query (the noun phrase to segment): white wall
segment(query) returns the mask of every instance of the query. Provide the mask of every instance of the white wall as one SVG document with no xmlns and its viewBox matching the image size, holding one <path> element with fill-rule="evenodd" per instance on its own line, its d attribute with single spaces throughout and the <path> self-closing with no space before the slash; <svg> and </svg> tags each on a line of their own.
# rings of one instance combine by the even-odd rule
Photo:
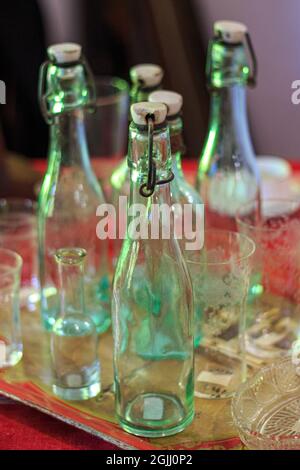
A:
<svg viewBox="0 0 300 470">
<path fill-rule="evenodd" d="M 291 103 L 291 82 L 300 78 L 300 0 L 193 0 L 197 9 L 201 31 L 206 42 L 211 35 L 213 22 L 220 19 L 235 20 L 247 23 L 256 52 L 258 60 L 258 85 L 254 90 L 250 90 L 248 96 L 248 102 L 253 139 L 257 154 L 271 154 L 300 159 L 300 105 L 296 106 Z"/>
</svg>

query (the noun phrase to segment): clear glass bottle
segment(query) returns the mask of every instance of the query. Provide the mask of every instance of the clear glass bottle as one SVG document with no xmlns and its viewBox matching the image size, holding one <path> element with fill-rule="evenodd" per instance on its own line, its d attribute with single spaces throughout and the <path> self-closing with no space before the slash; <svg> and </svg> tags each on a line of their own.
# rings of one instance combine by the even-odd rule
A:
<svg viewBox="0 0 300 470">
<path fill-rule="evenodd" d="M 60 310 L 51 334 L 51 353 L 54 379 L 53 386 L 53 392 L 61 398 L 68 400 L 84 400 L 96 396 L 100 391 L 100 366 L 98 356 L 98 337 L 95 325 L 90 316 L 85 313 L 83 284 L 84 262 L 87 253 L 84 249 L 76 248 L 63 248 L 56 251 L 55 257 L 58 267 L 58 274 L 60 290 Z"/>
<path fill-rule="evenodd" d="M 184 429 L 193 420 L 194 410 L 193 325 L 193 305 L 191 284 L 185 262 L 178 243 L 175 238 L 172 217 L 168 219 L 170 223 L 170 236 L 162 236 L 166 219 L 157 216 L 157 208 L 171 208 L 170 183 L 173 177 L 171 170 L 172 164 L 168 127 L 165 120 L 167 110 L 165 105 L 150 102 L 132 105 L 133 122 L 130 127 L 128 163 L 131 177 L 127 232 L 127 237 L 124 241 L 114 277 L 112 312 L 114 339 L 115 390 L 116 412 L 120 425 L 128 432 L 138 435 L 156 437 L 174 434 Z M 138 225 L 135 217 L 138 212 L 140 216 Z"/>
<path fill-rule="evenodd" d="M 47 329 L 51 330 L 59 312 L 59 301 L 54 254 L 56 250 L 64 246 L 79 246 L 87 250 L 87 258 L 84 283 L 86 304 L 86 311 L 93 319 L 99 333 L 108 329 L 110 322 L 108 264 L 108 242 L 97 239 L 96 230 L 97 223 L 96 208 L 105 202 L 101 188 L 91 167 L 86 138 L 84 117 L 86 111 L 94 104 L 94 86 L 86 64 L 81 55 L 80 45 L 67 43 L 52 46 L 48 49 L 49 61 L 41 66 L 40 85 L 40 102 L 43 113 L 50 126 L 50 140 L 48 166 L 39 195 L 38 222 L 39 254 L 39 271 L 41 287 L 41 306 L 43 322 Z"/>
<path fill-rule="evenodd" d="M 131 104 L 148 100 L 148 97 L 151 92 L 160 88 L 163 77 L 163 71 L 160 66 L 153 64 L 140 64 L 130 69 L 131 88 L 130 93 L 130 100 Z M 118 213 L 120 208 L 119 201 L 119 197 L 124 196 L 129 197 L 130 187 L 130 177 L 127 162 L 127 157 L 125 157 L 112 174 L 111 178 L 112 194 L 112 202 Z M 114 243 L 114 263 L 115 265 L 119 255 L 123 240 L 121 238 L 119 232 L 118 236 Z M 122 226 L 126 226 L 126 224 L 122 224 Z"/>
<path fill-rule="evenodd" d="M 157 102 L 164 103 L 167 107 L 167 121 L 169 126 L 171 147 L 172 159 L 172 170 L 174 178 L 170 185 L 171 191 L 171 200 L 175 214 L 175 227 L 177 229 L 182 252 L 185 254 L 186 246 L 186 241 L 191 242 L 193 235 L 191 232 L 195 233 L 195 230 L 199 230 L 200 222 L 203 231 L 204 227 L 204 216 L 203 203 L 201 197 L 195 189 L 186 179 L 182 169 L 182 157 L 185 152 L 185 147 L 183 137 L 183 122 L 181 114 L 182 112 L 183 99 L 181 95 L 172 91 L 163 90 L 151 93 L 149 97 L 149 102 Z M 184 213 L 184 206 L 191 205 L 192 211 Z M 183 225 L 183 214 L 187 217 L 192 217 L 190 221 L 185 220 Z M 197 217 L 201 217 L 201 221 L 195 222 Z"/>
<path fill-rule="evenodd" d="M 211 103 L 209 127 L 205 143 L 200 159 L 196 185 L 205 205 L 205 219 L 206 227 L 224 228 L 234 230 L 236 226 L 234 217 L 238 208 L 244 204 L 259 197 L 259 174 L 248 126 L 246 102 L 246 85 L 255 83 L 256 69 L 256 61 L 251 41 L 245 25 L 228 21 L 220 21 L 215 23 L 214 28 L 215 35 L 209 46 L 207 61 L 207 76 L 211 97 Z M 253 60 L 253 77 L 250 76 L 250 69 L 247 54 L 246 41 Z"/>
</svg>

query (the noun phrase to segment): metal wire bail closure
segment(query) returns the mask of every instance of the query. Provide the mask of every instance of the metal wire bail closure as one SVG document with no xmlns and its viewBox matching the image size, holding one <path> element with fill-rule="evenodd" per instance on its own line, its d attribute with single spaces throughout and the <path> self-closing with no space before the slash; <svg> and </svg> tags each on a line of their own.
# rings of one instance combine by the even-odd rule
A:
<svg viewBox="0 0 300 470">
<path fill-rule="evenodd" d="M 43 63 L 40 68 L 40 72 L 38 92 L 38 97 L 41 111 L 44 118 L 47 124 L 52 124 L 54 116 L 49 110 L 47 98 L 47 75 L 49 66 L 53 65 L 57 65 L 58 67 L 65 68 L 72 67 L 78 65 L 82 65 L 88 88 L 89 91 L 90 101 L 86 106 L 87 110 L 90 112 L 96 112 L 96 90 L 92 72 L 88 63 L 82 54 L 78 61 L 66 63 L 57 63 L 53 61 L 48 60 Z"/>
<path fill-rule="evenodd" d="M 246 42 L 250 55 L 252 62 L 252 71 L 251 76 L 248 77 L 248 82 L 249 86 L 253 87 L 256 86 L 257 74 L 257 60 L 255 52 L 251 38 L 249 33 L 247 31 L 245 35 L 246 41 Z"/>
<path fill-rule="evenodd" d="M 155 186 L 170 183 L 174 179 L 174 175 L 172 171 L 170 171 L 170 175 L 168 178 L 156 181 L 156 166 L 155 162 L 153 158 L 153 136 L 154 132 L 155 116 L 152 114 L 148 114 L 146 118 L 148 129 L 148 173 L 147 182 L 141 185 L 139 192 L 142 196 L 147 197 L 152 196 L 155 190 Z"/>
<path fill-rule="evenodd" d="M 252 74 L 248 77 L 247 84 L 252 87 L 255 87 L 257 82 L 257 60 L 255 52 L 251 38 L 249 32 L 245 32 L 245 41 L 251 58 L 252 64 Z M 215 88 L 211 85 L 212 79 L 212 68 L 211 59 L 213 43 L 215 39 L 220 39 L 220 35 L 215 35 L 214 39 L 210 39 L 208 43 L 207 58 L 205 74 L 206 75 L 207 87 L 209 90 L 213 90 Z"/>
</svg>

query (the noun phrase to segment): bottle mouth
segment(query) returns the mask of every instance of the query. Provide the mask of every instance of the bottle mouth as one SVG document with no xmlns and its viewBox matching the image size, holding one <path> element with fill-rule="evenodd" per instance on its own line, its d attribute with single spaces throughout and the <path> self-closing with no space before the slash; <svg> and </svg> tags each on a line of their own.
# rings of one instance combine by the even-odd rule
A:
<svg viewBox="0 0 300 470">
<path fill-rule="evenodd" d="M 69 247 L 71 248 L 61 248 L 56 251 L 55 256 L 57 262 L 68 265 L 76 265 L 81 263 L 82 261 L 86 257 L 87 253 L 85 249 L 81 248 Z"/>
</svg>

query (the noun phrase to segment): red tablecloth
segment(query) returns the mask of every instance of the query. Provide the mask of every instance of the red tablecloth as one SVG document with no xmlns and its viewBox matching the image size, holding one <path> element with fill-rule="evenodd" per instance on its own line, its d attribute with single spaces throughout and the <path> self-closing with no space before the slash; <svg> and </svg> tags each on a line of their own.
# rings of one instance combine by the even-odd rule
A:
<svg viewBox="0 0 300 470">
<path fill-rule="evenodd" d="M 29 449 L 58 450 L 113 450 L 118 448 L 100 439 L 59 421 L 33 409 L 19 404 L 1 404 L 0 400 L 0 450 L 11 449 L 25 450 Z M 188 172 L 195 171 L 196 165 L 194 161 L 185 162 L 184 168 Z M 36 169 L 43 171 L 45 167 L 45 161 L 39 161 L 34 164 Z M 300 163 L 295 163 L 292 168 L 296 171 L 300 171 Z"/>
</svg>

